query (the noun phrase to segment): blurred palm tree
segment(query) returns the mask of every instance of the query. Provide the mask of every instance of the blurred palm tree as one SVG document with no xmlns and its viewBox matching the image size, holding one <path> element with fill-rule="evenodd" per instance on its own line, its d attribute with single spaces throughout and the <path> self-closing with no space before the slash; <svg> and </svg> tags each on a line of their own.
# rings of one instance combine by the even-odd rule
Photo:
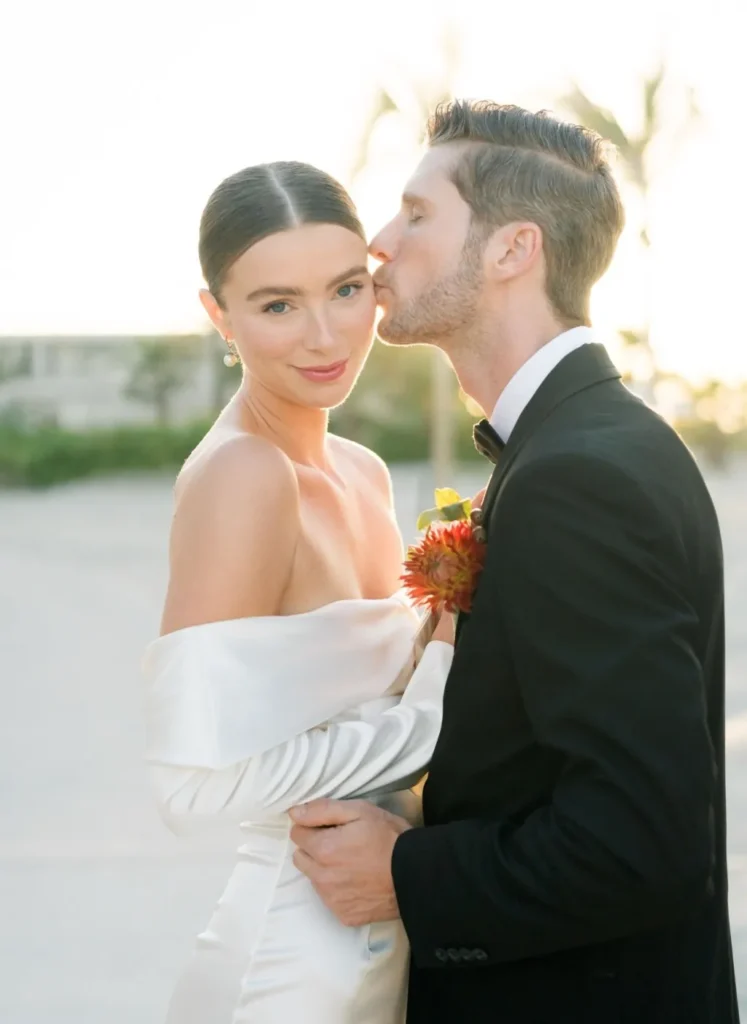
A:
<svg viewBox="0 0 747 1024">
<path fill-rule="evenodd" d="M 368 164 L 371 156 L 369 151 L 371 139 L 382 118 L 393 114 L 405 120 L 416 147 L 425 141 L 427 121 L 438 105 L 452 99 L 455 82 L 462 62 L 462 42 L 458 29 L 451 23 L 443 28 L 438 45 L 438 67 L 436 73 L 415 79 L 409 72 L 393 68 L 383 74 L 383 79 L 376 90 L 368 116 L 363 126 L 351 173 L 353 179 L 359 175 Z"/>
<path fill-rule="evenodd" d="M 616 147 L 623 174 L 638 193 L 643 210 L 639 236 L 645 255 L 651 252 L 651 217 L 650 204 L 654 181 L 652 151 L 662 137 L 664 124 L 662 90 L 666 77 L 666 66 L 663 60 L 652 74 L 644 79 L 641 98 L 642 106 L 639 131 L 634 134 L 626 131 L 613 112 L 597 104 L 575 83 L 560 102 L 580 123 L 607 139 Z M 622 329 L 619 333 L 624 345 L 643 356 L 651 378 L 650 385 L 653 390 L 656 381 L 657 370 L 649 336 L 650 316 L 647 310 L 644 323 L 636 328 Z M 688 90 L 685 114 L 675 131 L 675 136 L 670 141 L 670 153 L 683 141 L 701 115 L 692 88 Z"/>
<path fill-rule="evenodd" d="M 409 72 L 395 70 L 385 74 L 375 93 L 368 117 L 364 123 L 351 171 L 351 179 L 355 179 L 372 161 L 371 142 L 384 118 L 395 117 L 402 122 L 413 141 L 413 148 L 423 144 L 428 120 L 438 105 L 453 98 L 454 85 L 461 63 L 462 49 L 461 38 L 454 24 L 447 24 L 442 30 L 438 48 L 439 54 L 437 71 L 429 76 L 415 78 Z M 431 368 L 430 433 L 430 456 L 434 479 L 440 486 L 452 482 L 454 466 L 454 434 L 453 397 L 458 389 L 449 362 L 439 350 L 432 348 L 429 352 Z"/>
</svg>

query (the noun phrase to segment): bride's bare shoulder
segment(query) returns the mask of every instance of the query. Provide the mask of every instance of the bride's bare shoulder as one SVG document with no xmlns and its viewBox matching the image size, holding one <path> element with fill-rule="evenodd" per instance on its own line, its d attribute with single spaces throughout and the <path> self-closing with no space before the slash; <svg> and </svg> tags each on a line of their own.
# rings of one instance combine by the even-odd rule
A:
<svg viewBox="0 0 747 1024">
<path fill-rule="evenodd" d="M 330 439 L 339 453 L 366 478 L 374 486 L 391 501 L 392 489 L 391 475 L 385 462 L 376 453 L 362 445 L 347 438 L 330 434 Z"/>
<path fill-rule="evenodd" d="M 297 476 L 292 462 L 278 447 L 266 439 L 245 432 L 231 431 L 217 437 L 186 463 L 178 477 L 176 488 L 177 506 L 185 503 L 194 504 L 207 500 L 212 504 L 220 498 L 243 498 L 249 491 L 269 493 L 288 499 L 298 494 Z"/>
<path fill-rule="evenodd" d="M 182 478 L 176 502 L 170 540 L 170 577 L 162 625 L 162 633 L 201 623 L 277 613 L 290 576 L 300 527 L 297 477 L 292 463 L 276 446 L 262 438 L 236 433 L 202 454 Z"/>
</svg>

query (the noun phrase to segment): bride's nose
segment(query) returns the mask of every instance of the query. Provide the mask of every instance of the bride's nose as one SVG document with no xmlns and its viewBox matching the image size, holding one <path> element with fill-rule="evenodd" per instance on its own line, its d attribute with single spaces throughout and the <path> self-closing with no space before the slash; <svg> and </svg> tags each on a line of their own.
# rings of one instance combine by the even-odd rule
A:
<svg viewBox="0 0 747 1024">
<path fill-rule="evenodd" d="M 333 352 L 336 347 L 336 340 L 328 317 L 322 310 L 312 314 L 308 322 L 304 340 L 304 347 L 310 351 L 325 352 Z"/>
</svg>

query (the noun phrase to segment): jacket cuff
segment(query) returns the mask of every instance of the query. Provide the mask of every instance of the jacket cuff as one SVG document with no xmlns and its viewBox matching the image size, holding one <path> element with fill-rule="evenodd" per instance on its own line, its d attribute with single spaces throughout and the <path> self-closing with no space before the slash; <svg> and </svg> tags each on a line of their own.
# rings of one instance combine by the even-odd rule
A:
<svg viewBox="0 0 747 1024">
<path fill-rule="evenodd" d="M 471 941 L 467 924 L 459 910 L 460 902 L 457 893 L 453 893 L 453 858 L 450 841 L 453 825 L 409 829 L 400 835 L 395 843 L 392 858 L 392 876 L 401 918 L 408 936 L 415 965 L 420 968 L 476 968 L 495 962 L 488 949 Z"/>
</svg>

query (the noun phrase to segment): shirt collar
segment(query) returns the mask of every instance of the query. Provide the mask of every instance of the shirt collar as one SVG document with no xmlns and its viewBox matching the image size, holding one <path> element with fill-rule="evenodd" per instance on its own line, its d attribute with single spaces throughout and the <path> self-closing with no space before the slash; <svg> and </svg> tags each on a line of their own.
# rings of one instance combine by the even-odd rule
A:
<svg viewBox="0 0 747 1024">
<path fill-rule="evenodd" d="M 530 357 L 513 376 L 499 397 L 490 418 L 490 423 L 503 441 L 507 442 L 520 416 L 536 392 L 555 367 L 569 354 L 583 345 L 593 341 L 593 333 L 590 327 L 579 326 L 562 333 L 546 344 Z"/>
</svg>

